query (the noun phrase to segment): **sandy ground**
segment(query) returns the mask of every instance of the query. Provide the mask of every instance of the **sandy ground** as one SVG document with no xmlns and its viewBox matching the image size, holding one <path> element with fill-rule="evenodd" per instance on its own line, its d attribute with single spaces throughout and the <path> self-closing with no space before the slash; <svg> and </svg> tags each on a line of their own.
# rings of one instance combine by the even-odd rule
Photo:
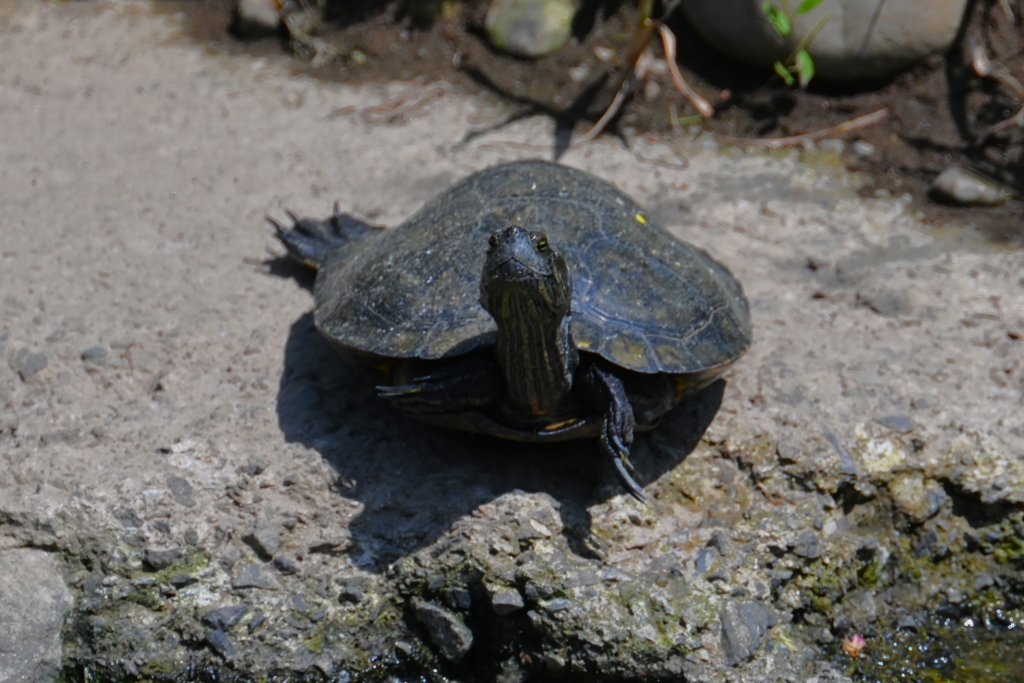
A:
<svg viewBox="0 0 1024 683">
<path fill-rule="evenodd" d="M 293 270 L 265 263 L 274 244 L 263 216 L 328 213 L 332 201 L 382 224 L 396 224 L 456 178 L 503 159 L 550 155 L 552 123 L 536 117 L 460 145 L 465 134 L 503 116 L 494 103 L 448 90 L 400 117 L 371 108 L 424 89 L 412 83 L 349 88 L 291 75 L 286 62 L 217 56 L 182 38 L 176 16 L 156 14 L 148 3 L 55 4 L 4 0 L 0 5 L 0 383 L 0 551 L 26 547 L 75 554 L 104 528 L 126 537 L 135 549 L 206 547 L 213 556 L 252 558 L 254 543 L 241 540 L 261 523 L 276 524 L 281 553 L 315 573 L 376 570 L 428 544 L 477 507 L 514 488 L 576 502 L 587 523 L 598 527 L 634 504 L 602 473 L 574 451 L 568 468 L 503 444 L 445 435 L 417 425 L 376 402 L 365 379 L 341 367 L 310 326 L 311 297 Z M 733 455 L 767 442 L 772 458 L 814 459 L 837 471 L 852 456 L 863 470 L 890 468 L 909 460 L 921 471 L 963 465 L 950 476 L 986 501 L 1024 501 L 1024 351 L 1024 260 L 1021 253 L 988 245 L 961 226 L 923 225 L 903 198 L 863 200 L 827 145 L 807 154 L 748 155 L 703 138 L 678 142 L 603 139 L 567 153 L 562 161 L 610 180 L 639 200 L 676 235 L 706 248 L 738 275 L 751 301 L 757 343 L 730 375 L 719 413 L 703 442 Z M 679 483 L 677 473 L 649 456 L 642 440 L 636 458 L 642 482 L 656 500 Z M 608 562 L 637 562 L 627 538 L 610 549 Z M 80 593 L 81 575 L 63 577 Z"/>
</svg>

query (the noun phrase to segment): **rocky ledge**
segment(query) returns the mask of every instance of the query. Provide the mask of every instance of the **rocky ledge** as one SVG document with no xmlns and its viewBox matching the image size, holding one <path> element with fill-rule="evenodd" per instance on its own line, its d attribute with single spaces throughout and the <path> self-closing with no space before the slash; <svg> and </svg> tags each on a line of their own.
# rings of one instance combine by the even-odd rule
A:
<svg viewBox="0 0 1024 683">
<path fill-rule="evenodd" d="M 921 630 L 928 615 L 995 626 L 1019 623 L 1024 536 L 1024 383 L 1024 260 L 1018 250 L 985 242 L 964 225 L 926 225 L 905 197 L 861 197 L 858 178 L 840 170 L 841 142 L 771 156 L 718 148 L 713 139 L 602 141 L 569 152 L 562 160 L 618 183 L 676 235 L 709 250 L 742 280 L 751 303 L 757 343 L 727 378 L 682 406 L 636 444 L 635 464 L 649 504 L 624 497 L 587 442 L 542 449 L 433 430 L 410 421 L 375 401 L 371 379 L 344 365 L 311 326 L 307 276 L 270 257 L 263 213 L 324 213 L 333 199 L 381 223 L 395 224 L 453 180 L 548 138 L 545 120 L 522 121 L 481 142 L 458 144 L 474 121 L 502 114 L 483 101 L 448 92 L 394 125 L 375 124 L 358 113 L 420 86 L 401 84 L 359 89 L 315 83 L 276 64 L 210 54 L 182 38 L 177 16 L 153 14 L 147 4 L 25 4 L 7 5 L 0 15 L 5 61 L 19 77 L 4 84 L 5 180 L 0 215 L 0 612 L 20 616 L 0 639 L 0 677 L 50 681 L 61 670 L 68 680 L 588 680 L 845 680 L 893 632 Z"/>
</svg>

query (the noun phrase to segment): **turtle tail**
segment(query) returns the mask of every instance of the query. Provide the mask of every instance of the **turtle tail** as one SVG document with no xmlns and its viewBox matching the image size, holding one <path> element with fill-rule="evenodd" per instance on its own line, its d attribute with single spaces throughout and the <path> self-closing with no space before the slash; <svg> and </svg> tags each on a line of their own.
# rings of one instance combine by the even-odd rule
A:
<svg viewBox="0 0 1024 683">
<path fill-rule="evenodd" d="M 274 229 L 276 238 L 287 248 L 288 256 L 299 263 L 317 270 L 326 263 L 328 256 L 336 249 L 346 245 L 353 239 L 381 228 L 360 220 L 350 215 L 341 213 L 336 202 L 331 215 L 323 220 L 300 218 L 290 211 L 285 210 L 292 222 L 291 228 L 285 226 L 270 216 L 265 217 Z"/>
</svg>

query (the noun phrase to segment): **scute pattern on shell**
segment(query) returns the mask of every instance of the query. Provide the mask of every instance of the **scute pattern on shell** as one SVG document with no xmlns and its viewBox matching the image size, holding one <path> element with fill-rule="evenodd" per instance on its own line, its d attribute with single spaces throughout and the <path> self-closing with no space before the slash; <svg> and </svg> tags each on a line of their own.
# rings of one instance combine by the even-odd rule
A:
<svg viewBox="0 0 1024 683">
<path fill-rule="evenodd" d="M 740 356 L 752 340 L 748 307 L 737 280 L 703 251 L 675 239 L 657 224 L 633 200 L 609 184 L 583 172 L 548 162 L 531 159 L 495 166 L 468 177 L 434 199 L 398 227 L 382 231 L 354 246 L 358 251 L 339 249 L 321 270 L 315 288 L 317 327 L 340 347 L 378 356 L 431 359 L 460 354 L 493 342 L 497 326 L 479 303 L 479 281 L 489 237 L 496 230 L 513 224 L 546 233 L 553 248 L 561 252 L 569 265 L 573 286 L 571 330 L 579 349 L 600 355 L 619 366 L 639 372 L 692 373 L 728 364 Z"/>
</svg>

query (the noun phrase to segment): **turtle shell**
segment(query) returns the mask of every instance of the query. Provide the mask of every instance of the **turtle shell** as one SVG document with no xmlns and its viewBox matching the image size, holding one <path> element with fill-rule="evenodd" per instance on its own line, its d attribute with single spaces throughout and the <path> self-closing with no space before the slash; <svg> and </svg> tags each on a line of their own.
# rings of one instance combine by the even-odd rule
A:
<svg viewBox="0 0 1024 683">
<path fill-rule="evenodd" d="M 322 333 L 343 349 L 384 357 L 434 359 L 461 354 L 494 342 L 497 325 L 479 303 L 479 285 L 489 238 L 495 230 L 513 225 L 546 233 L 552 247 L 565 257 L 573 283 L 571 331 L 578 348 L 636 372 L 694 373 L 725 365 L 740 357 L 752 340 L 748 304 L 735 277 L 703 251 L 672 237 L 627 196 L 609 184 L 581 171 L 538 159 L 497 165 L 470 176 L 435 198 L 398 227 L 380 231 L 335 250 L 320 269 L 315 286 L 315 322 Z"/>
</svg>

